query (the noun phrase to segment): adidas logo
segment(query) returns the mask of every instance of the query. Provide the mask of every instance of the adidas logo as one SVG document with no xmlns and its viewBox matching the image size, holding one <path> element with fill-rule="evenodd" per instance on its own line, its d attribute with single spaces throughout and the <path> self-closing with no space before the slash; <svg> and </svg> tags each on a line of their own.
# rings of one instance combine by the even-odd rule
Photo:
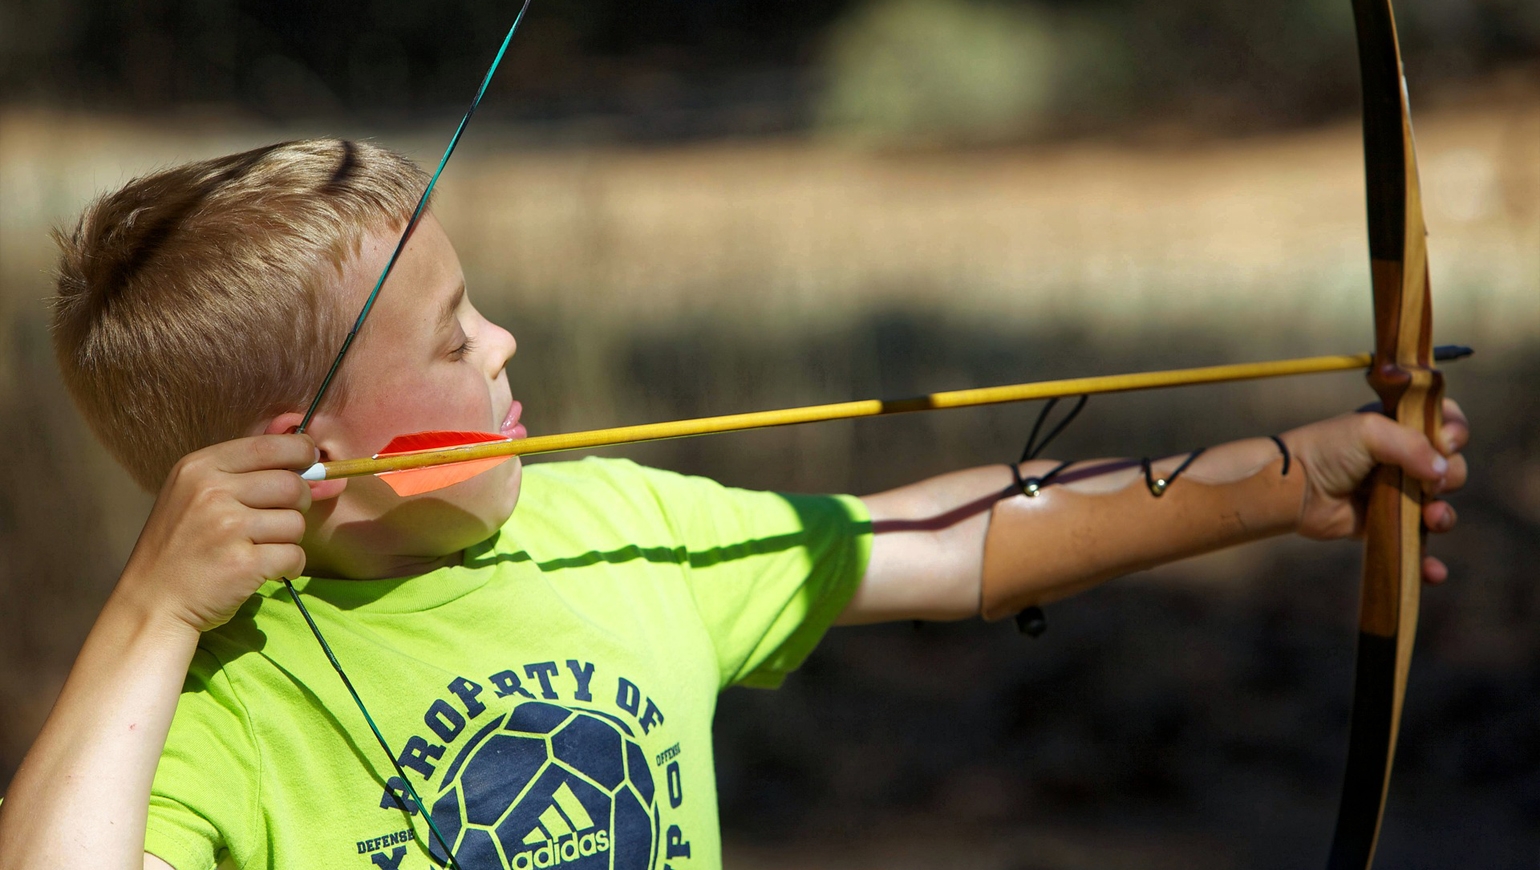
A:
<svg viewBox="0 0 1540 870">
<path fill-rule="evenodd" d="M 515 853 L 511 858 L 511 867 L 515 870 L 535 870 L 551 867 L 610 850 L 609 831 L 593 830 L 597 825 L 567 784 L 563 783 L 555 791 L 552 804 L 539 816 L 537 825 L 523 838 L 523 845 L 536 847 Z"/>
</svg>

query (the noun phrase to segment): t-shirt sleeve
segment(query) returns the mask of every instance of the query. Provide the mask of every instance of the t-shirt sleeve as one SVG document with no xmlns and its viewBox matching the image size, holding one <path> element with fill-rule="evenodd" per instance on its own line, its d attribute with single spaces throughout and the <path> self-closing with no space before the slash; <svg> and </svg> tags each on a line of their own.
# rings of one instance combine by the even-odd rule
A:
<svg viewBox="0 0 1540 870">
<path fill-rule="evenodd" d="M 870 549 L 870 521 L 863 503 L 855 497 L 836 495 L 795 495 L 730 488 L 705 478 L 644 470 L 676 537 L 688 551 L 688 588 L 717 654 L 722 684 L 773 688 L 803 662 L 848 603 L 864 576 Z"/>
<path fill-rule="evenodd" d="M 201 648 L 194 657 L 152 785 L 145 849 L 180 870 L 211 870 L 218 866 L 233 826 L 257 825 L 257 784 L 260 773 L 260 756 L 249 734 L 248 719 L 229 681 L 212 655 Z"/>
</svg>

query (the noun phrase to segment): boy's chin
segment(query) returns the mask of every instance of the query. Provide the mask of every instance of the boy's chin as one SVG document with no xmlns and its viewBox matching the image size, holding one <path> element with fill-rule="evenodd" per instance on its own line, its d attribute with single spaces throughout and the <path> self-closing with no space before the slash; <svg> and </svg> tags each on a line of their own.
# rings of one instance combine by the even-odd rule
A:
<svg viewBox="0 0 1540 870">
<path fill-rule="evenodd" d="M 416 534 L 435 540 L 438 545 L 435 550 L 446 555 L 479 543 L 498 531 L 510 518 L 517 503 L 521 481 L 521 469 L 516 456 L 513 461 L 470 480 L 434 493 L 428 493 L 401 501 L 400 509 L 410 520 Z"/>
<path fill-rule="evenodd" d="M 370 561 L 366 553 L 414 554 L 418 558 L 432 560 L 452 556 L 491 537 L 509 520 L 518 499 L 522 473 L 516 459 L 468 481 L 444 489 L 405 498 L 397 496 L 378 480 L 356 479 L 364 485 L 354 492 L 354 508 L 335 518 L 334 543 L 355 556 L 351 561 Z"/>
</svg>

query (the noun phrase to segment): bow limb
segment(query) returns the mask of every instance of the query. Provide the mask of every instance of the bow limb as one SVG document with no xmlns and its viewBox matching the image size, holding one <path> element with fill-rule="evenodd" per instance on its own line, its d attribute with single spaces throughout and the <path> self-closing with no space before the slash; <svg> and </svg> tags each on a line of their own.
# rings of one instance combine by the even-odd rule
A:
<svg viewBox="0 0 1540 870">
<path fill-rule="evenodd" d="M 1441 425 L 1442 377 L 1433 367 L 1431 347 L 1432 320 L 1426 241 L 1407 96 L 1390 0 L 1353 0 L 1362 80 L 1367 201 L 1376 344 L 1369 382 L 1382 400 L 1384 411 L 1402 425 L 1435 438 Z M 1382 820 L 1417 623 L 1425 529 L 1422 522 L 1423 495 L 1420 482 L 1394 467 L 1382 466 L 1374 470 L 1368 502 L 1355 687 L 1345 777 L 1329 863 L 1330 870 L 1371 867 Z"/>
</svg>

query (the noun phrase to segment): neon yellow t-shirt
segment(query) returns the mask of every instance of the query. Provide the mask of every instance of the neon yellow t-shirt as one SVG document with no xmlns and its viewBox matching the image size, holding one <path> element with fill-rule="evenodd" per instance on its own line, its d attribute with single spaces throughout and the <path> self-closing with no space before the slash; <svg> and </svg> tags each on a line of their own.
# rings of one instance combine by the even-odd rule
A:
<svg viewBox="0 0 1540 870">
<path fill-rule="evenodd" d="M 528 466 L 518 508 L 496 536 L 465 551 L 464 564 L 412 578 L 362 582 L 309 578 L 295 583 L 464 870 L 717 868 L 721 862 L 710 727 L 717 693 L 732 683 L 772 687 L 803 660 L 848 601 L 865 570 L 871 525 L 858 499 L 841 496 L 789 496 L 739 490 L 618 460 L 588 460 Z M 181 870 L 221 867 L 422 870 L 439 851 L 385 757 L 281 585 L 269 583 L 227 625 L 204 635 L 192 664 L 153 786 L 146 849 Z"/>
</svg>

